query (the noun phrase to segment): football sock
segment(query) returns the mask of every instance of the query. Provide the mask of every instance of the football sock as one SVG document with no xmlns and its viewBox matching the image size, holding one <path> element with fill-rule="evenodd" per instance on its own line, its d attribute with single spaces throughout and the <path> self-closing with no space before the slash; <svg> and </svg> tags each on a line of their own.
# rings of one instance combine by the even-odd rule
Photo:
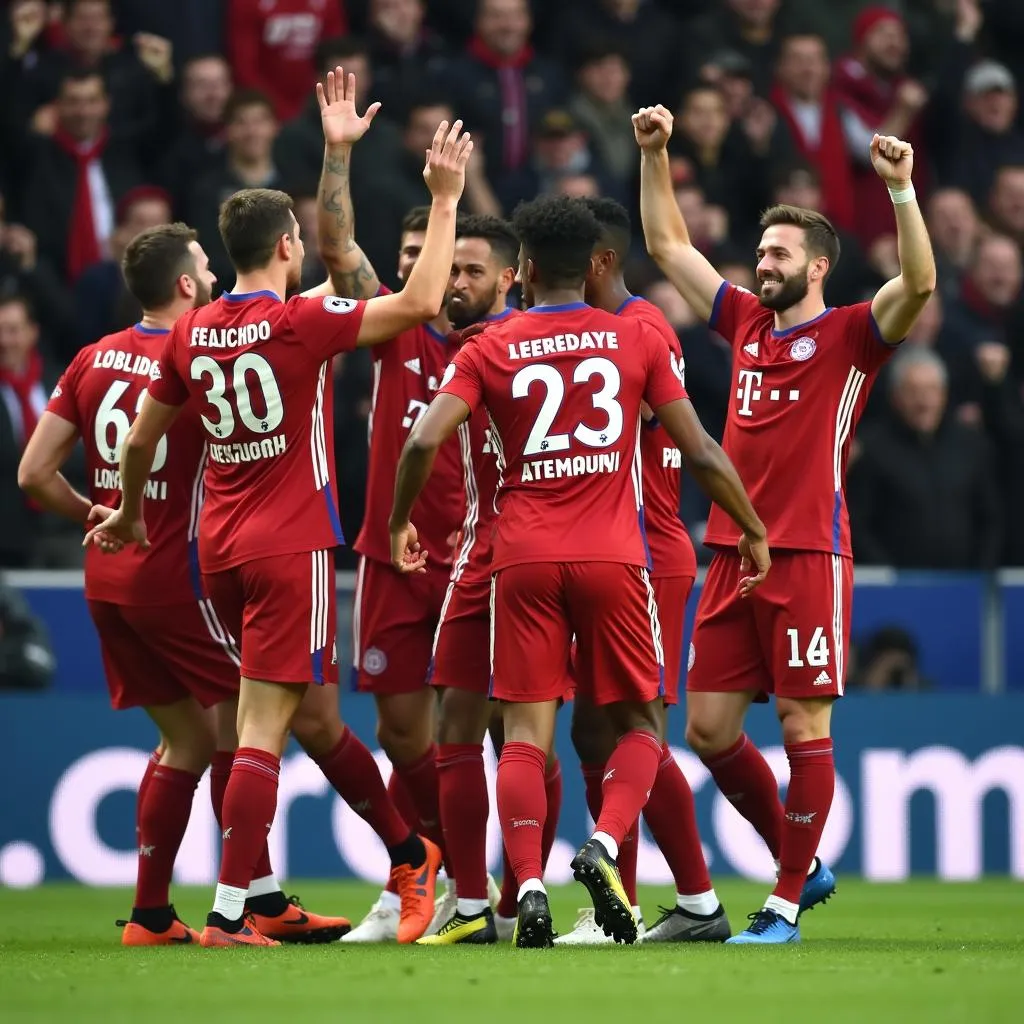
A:
<svg viewBox="0 0 1024 1024">
<path fill-rule="evenodd" d="M 139 838 L 137 880 L 134 904 L 136 908 L 142 909 L 166 907 L 170 904 L 169 892 L 174 863 L 189 820 L 195 790 L 199 781 L 199 776 L 183 770 L 157 765 L 151 773 L 139 809 L 138 828 Z"/>
<path fill-rule="evenodd" d="M 546 889 L 543 884 L 542 880 L 538 877 L 530 877 L 523 883 L 518 892 L 518 900 L 520 900 L 528 893 L 534 891 L 540 892 L 546 894 Z"/>
<path fill-rule="evenodd" d="M 622 884 L 631 905 L 637 904 L 637 866 L 639 839 L 639 821 L 636 821 L 627 833 L 619 847 L 616 860 Z"/>
<path fill-rule="evenodd" d="M 518 885 L 506 850 L 503 844 L 503 876 L 500 899 L 495 912 L 498 916 L 506 918 L 514 917 L 517 913 Z"/>
<path fill-rule="evenodd" d="M 249 887 L 246 899 L 246 908 L 254 913 L 269 917 L 276 917 L 285 913 L 290 905 L 289 901 L 282 891 L 278 888 L 271 892 L 258 895 L 252 895 L 252 886 Z"/>
<path fill-rule="evenodd" d="M 684 911 L 689 915 L 700 917 L 709 917 L 714 915 L 718 910 L 721 904 L 714 889 L 710 888 L 705 892 L 698 894 L 677 894 L 676 903 L 677 907 Z"/>
<path fill-rule="evenodd" d="M 218 894 L 225 906 L 238 910 L 236 917 L 241 915 L 241 907 L 236 907 L 234 890 L 241 891 L 242 906 L 261 851 L 264 846 L 276 812 L 280 759 L 266 750 L 248 747 L 236 751 L 223 802 L 223 839 Z M 221 907 L 215 906 L 214 910 L 231 919 Z"/>
<path fill-rule="evenodd" d="M 784 899 L 772 893 L 766 900 L 764 905 L 764 909 L 774 911 L 782 916 L 786 921 L 792 925 L 796 925 L 799 914 L 799 906 L 798 902 L 792 902 Z"/>
<path fill-rule="evenodd" d="M 835 781 L 832 738 L 823 738 L 785 746 L 790 766 L 790 779 L 787 791 L 781 840 L 779 876 L 772 895 L 798 906 L 809 866 L 813 863 L 833 798 Z"/>
<path fill-rule="evenodd" d="M 600 815 L 602 800 L 602 781 L 604 774 L 604 764 L 588 763 L 581 765 L 581 773 L 584 781 L 586 805 L 592 819 L 595 823 Z"/>
<path fill-rule="evenodd" d="M 282 892 L 280 886 L 276 878 L 272 873 L 268 875 L 262 875 L 257 873 L 249 885 L 248 892 L 249 901 L 255 898 Z"/>
<path fill-rule="evenodd" d="M 557 833 L 562 803 L 563 788 L 560 762 L 556 759 L 546 771 L 544 781 L 546 800 L 546 815 L 542 835 L 542 865 L 546 868 L 548 861 Z"/>
<path fill-rule="evenodd" d="M 389 797 L 402 819 L 414 830 L 418 829 L 418 815 L 410 794 L 399 774 L 393 769 L 386 788 Z M 397 897 L 397 883 L 389 878 L 384 891 L 393 894 Z"/>
<path fill-rule="evenodd" d="M 316 763 L 333 788 L 349 806 L 367 822 L 388 848 L 397 846 L 409 838 L 412 822 L 404 820 L 385 787 L 377 764 L 371 752 L 349 728 L 345 727 L 341 737 L 333 748 Z"/>
<path fill-rule="evenodd" d="M 395 764 L 394 770 L 400 777 L 411 798 L 417 814 L 416 824 L 418 832 L 435 842 L 444 851 L 444 846 L 439 807 L 439 788 L 436 762 L 437 754 L 437 745 L 432 745 L 425 754 L 410 764 Z"/>
<path fill-rule="evenodd" d="M 218 826 L 223 826 L 223 809 L 224 797 L 234 758 L 235 751 L 217 751 L 213 755 L 210 772 L 210 791 L 211 801 Z M 255 896 L 280 890 L 279 884 L 274 876 L 267 842 L 265 841 L 254 868 L 254 878 L 249 888 L 249 893 Z"/>
<path fill-rule="evenodd" d="M 139 823 L 143 801 L 154 769 L 159 763 L 161 756 L 159 750 L 154 750 L 150 755 L 140 781 L 137 793 L 136 810 L 136 838 L 138 843 Z"/>
<path fill-rule="evenodd" d="M 630 828 L 639 817 L 654 783 L 661 757 L 662 746 L 654 736 L 642 730 L 633 730 L 622 736 L 606 765 L 602 783 L 602 801 L 601 812 L 596 824 L 596 832 L 608 833 L 617 846 L 621 844 Z"/>
<path fill-rule="evenodd" d="M 707 893 L 712 887 L 705 861 L 697 825 L 693 793 L 668 746 L 664 744 L 656 778 L 644 812 L 644 818 L 673 875 L 678 895 L 693 895 Z M 620 859 L 619 869 L 622 873 L 622 864 Z"/>
<path fill-rule="evenodd" d="M 522 887 L 527 881 L 542 878 L 542 859 L 541 846 L 544 822 L 546 817 L 546 802 L 544 781 L 546 758 L 545 752 L 535 745 L 521 742 L 506 742 L 502 750 L 497 773 L 497 803 L 503 838 L 513 872 L 521 887 L 518 898 L 522 896 Z"/>
<path fill-rule="evenodd" d="M 463 917 L 473 917 L 482 914 L 489 906 L 489 902 L 487 898 L 479 899 L 458 897 L 456 913 Z"/>
<path fill-rule="evenodd" d="M 774 858 L 779 859 L 783 819 L 783 808 L 779 796 L 778 784 L 772 771 L 756 746 L 743 733 L 732 747 L 703 760 L 718 788 L 742 816 L 748 820 L 765 842 Z"/>
<path fill-rule="evenodd" d="M 598 842 L 612 860 L 617 860 L 619 850 L 618 843 L 614 837 L 605 832 L 599 830 L 592 833 L 591 840 Z"/>
<path fill-rule="evenodd" d="M 437 765 L 440 815 L 443 829 L 449 876 L 457 879 L 456 888 L 461 909 L 464 900 L 487 900 L 486 838 L 489 801 L 484 766 L 482 744 L 443 744 L 438 747 Z"/>
</svg>

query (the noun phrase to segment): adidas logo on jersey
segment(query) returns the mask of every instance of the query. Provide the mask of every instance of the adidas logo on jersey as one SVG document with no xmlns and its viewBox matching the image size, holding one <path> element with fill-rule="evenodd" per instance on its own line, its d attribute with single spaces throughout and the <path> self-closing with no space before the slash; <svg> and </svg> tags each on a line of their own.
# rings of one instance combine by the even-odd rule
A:
<svg viewBox="0 0 1024 1024">
<path fill-rule="evenodd" d="M 759 341 L 754 341 L 744 346 L 744 351 L 754 358 L 758 358 L 759 354 Z"/>
<path fill-rule="evenodd" d="M 421 362 L 419 357 L 416 357 L 405 362 L 404 364 L 406 368 L 418 375 L 422 375 Z"/>
<path fill-rule="evenodd" d="M 814 681 L 813 686 L 822 686 L 831 685 L 832 681 L 827 672 L 822 671 Z"/>
</svg>

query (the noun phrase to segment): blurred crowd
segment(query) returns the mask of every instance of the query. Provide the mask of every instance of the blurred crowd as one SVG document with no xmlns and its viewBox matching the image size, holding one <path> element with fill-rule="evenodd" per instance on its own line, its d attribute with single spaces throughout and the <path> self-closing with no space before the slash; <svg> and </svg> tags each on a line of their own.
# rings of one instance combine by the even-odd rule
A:
<svg viewBox="0 0 1024 1024">
<path fill-rule="evenodd" d="M 383 110 L 353 156 L 352 184 L 358 239 L 383 279 L 393 284 L 402 215 L 428 198 L 421 176 L 423 153 L 440 119 L 462 116 L 479 141 L 463 205 L 474 212 L 509 213 L 519 200 L 544 192 L 614 195 L 633 210 L 638 228 L 630 285 L 660 305 L 682 337 L 689 393 L 709 430 L 721 437 L 731 382 L 729 347 L 700 322 L 644 256 L 636 211 L 638 162 L 629 116 L 638 105 L 664 103 L 677 114 L 672 154 L 677 199 L 696 242 L 728 279 L 751 288 L 759 211 L 776 200 L 819 209 L 832 218 L 841 235 L 842 257 L 826 291 L 833 305 L 863 300 L 898 269 L 892 207 L 867 158 L 873 132 L 907 137 L 915 146 L 917 187 L 936 248 L 940 286 L 901 352 L 878 380 L 852 455 L 848 489 L 858 562 L 955 570 L 1024 564 L 1024 537 L 1012 527 L 1024 517 L 1024 349 L 1021 246 L 1024 241 L 1024 125 L 1017 94 L 1024 77 L 1024 0 L 905 0 L 882 7 L 854 0 L 217 0 L 0 0 L 0 430 L 0 567 L 74 565 L 78 539 L 25 502 L 16 485 L 16 463 L 59 372 L 79 347 L 138 319 L 118 269 L 125 243 L 141 229 L 176 218 L 195 226 L 224 289 L 233 277 L 216 229 L 218 204 L 240 187 L 272 186 L 291 192 L 307 243 L 307 283 L 324 279 L 316 255 L 315 191 L 323 153 L 313 82 L 338 64 L 357 74 L 361 105 L 379 98 Z M 361 519 L 370 377 L 368 361 L 360 353 L 339 361 L 335 372 L 338 475 L 346 533 L 353 537 Z M 707 508 L 695 487 L 686 485 L 681 510 L 699 541 Z"/>
</svg>

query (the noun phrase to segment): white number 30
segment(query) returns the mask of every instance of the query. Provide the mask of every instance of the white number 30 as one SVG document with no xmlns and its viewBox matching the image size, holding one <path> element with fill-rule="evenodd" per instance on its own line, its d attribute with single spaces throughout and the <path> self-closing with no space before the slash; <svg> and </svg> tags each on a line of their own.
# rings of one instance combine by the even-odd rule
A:
<svg viewBox="0 0 1024 1024">
<path fill-rule="evenodd" d="M 807 666 L 814 667 L 821 667 L 829 664 L 829 650 L 824 628 L 820 626 L 815 628 L 812 635 L 804 656 L 807 661 L 801 660 L 801 647 L 798 629 L 792 628 L 787 630 L 790 647 L 789 667 L 799 668 Z"/>
</svg>

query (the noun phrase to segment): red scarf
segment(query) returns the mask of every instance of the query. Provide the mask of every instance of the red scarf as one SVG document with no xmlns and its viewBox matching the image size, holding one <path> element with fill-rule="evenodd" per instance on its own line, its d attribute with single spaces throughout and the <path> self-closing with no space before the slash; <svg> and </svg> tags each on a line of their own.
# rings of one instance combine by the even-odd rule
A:
<svg viewBox="0 0 1024 1024">
<path fill-rule="evenodd" d="M 825 212 L 835 225 L 845 230 L 851 230 L 854 225 L 855 214 L 852 171 L 840 117 L 834 95 L 828 90 L 823 97 L 820 138 L 816 144 L 803 135 L 799 122 L 794 114 L 790 98 L 777 83 L 772 90 L 770 99 L 787 124 L 800 154 L 817 168 L 820 179 Z"/>
<path fill-rule="evenodd" d="M 102 157 L 110 135 L 105 127 L 99 136 L 87 149 L 60 129 L 54 132 L 53 139 L 57 146 L 71 157 L 76 162 L 76 175 L 75 192 L 69 229 L 66 256 L 68 280 L 73 283 L 86 268 L 100 261 L 103 255 L 96 234 L 96 228 L 89 185 L 88 169 L 91 162 Z"/>
<path fill-rule="evenodd" d="M 469 53 L 480 62 L 493 69 L 500 69 L 509 68 L 517 70 L 521 70 L 529 64 L 535 55 L 532 47 L 526 45 L 514 54 L 510 55 L 501 54 L 489 47 L 479 36 L 475 35 L 468 45 Z"/>
<path fill-rule="evenodd" d="M 32 434 L 42 413 L 45 409 L 47 397 L 42 384 L 43 370 L 42 358 L 37 350 L 33 350 L 29 357 L 25 370 L 20 373 L 0 367 L 0 388 L 10 392 L 17 403 L 20 413 L 20 431 L 17 421 L 12 424 L 16 438 L 23 448 Z"/>
<path fill-rule="evenodd" d="M 528 98 L 525 83 L 525 69 L 533 59 L 535 53 L 528 44 L 512 55 L 500 54 L 487 46 L 479 36 L 474 36 L 468 45 L 469 53 L 482 64 L 496 72 L 501 100 L 502 114 L 502 163 L 505 170 L 517 171 L 526 164 L 530 155 L 530 143 L 528 117 Z"/>
</svg>

